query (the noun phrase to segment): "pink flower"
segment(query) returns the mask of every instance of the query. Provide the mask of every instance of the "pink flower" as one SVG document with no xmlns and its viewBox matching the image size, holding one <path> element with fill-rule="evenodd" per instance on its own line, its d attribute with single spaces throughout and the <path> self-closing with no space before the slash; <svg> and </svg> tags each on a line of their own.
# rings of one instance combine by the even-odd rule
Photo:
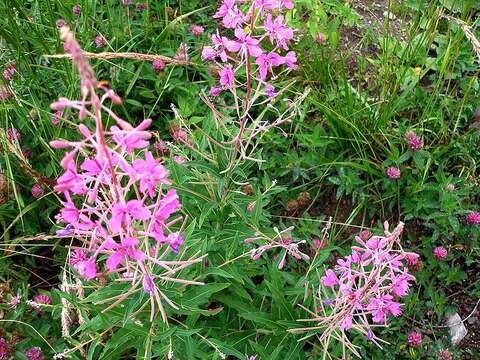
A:
<svg viewBox="0 0 480 360">
<path fill-rule="evenodd" d="M 212 87 L 209 91 L 210 95 L 214 97 L 218 96 L 223 90 L 222 88 L 216 87 Z"/>
<path fill-rule="evenodd" d="M 441 247 L 435 247 L 433 251 L 433 254 L 435 258 L 441 260 L 447 257 L 448 256 L 448 252 L 446 248 L 439 246 Z"/>
<path fill-rule="evenodd" d="M 111 211 L 112 217 L 108 224 L 111 231 L 115 233 L 121 231 L 122 227 L 128 228 L 130 224 L 132 218 L 138 220 L 144 220 L 148 219 L 151 215 L 150 211 L 146 208 L 144 206 L 141 200 L 131 200 L 124 204 L 118 203 L 114 205 Z"/>
<path fill-rule="evenodd" d="M 360 232 L 359 236 L 363 241 L 367 241 L 372 235 L 371 231 L 367 229 Z"/>
<path fill-rule="evenodd" d="M 281 7 L 285 7 L 286 9 L 291 10 L 294 8 L 294 2 L 291 0 L 278 0 L 279 3 Z"/>
<path fill-rule="evenodd" d="M 74 194 L 79 195 L 84 194 L 87 190 L 84 180 L 77 172 L 75 163 L 71 160 L 64 166 L 65 172 L 57 180 L 57 185 L 53 188 L 58 192 L 71 192 Z"/>
<path fill-rule="evenodd" d="M 399 275 L 392 275 L 390 279 L 391 279 L 391 285 L 393 293 L 397 296 L 402 297 L 406 296 L 408 293 L 408 289 L 410 286 L 409 280 L 410 281 L 414 280 L 414 277 L 408 274 L 401 274 Z"/>
<path fill-rule="evenodd" d="M 142 282 L 143 287 L 145 292 L 147 293 L 151 293 L 155 291 L 155 286 L 154 282 L 152 278 L 149 274 L 144 274 Z"/>
<path fill-rule="evenodd" d="M 386 170 L 386 175 L 391 179 L 399 179 L 401 174 L 401 172 L 399 168 L 395 167 L 388 167 Z"/>
<path fill-rule="evenodd" d="M 80 275 L 84 277 L 85 279 L 90 280 L 95 278 L 97 274 L 96 264 L 94 259 L 90 259 L 86 260 L 81 260 L 77 262 L 73 265 Z"/>
<path fill-rule="evenodd" d="M 221 18 L 223 24 L 225 28 L 233 28 L 231 29 L 237 28 L 243 24 L 248 18 L 248 17 L 244 15 L 240 9 L 235 5 L 235 0 L 225 0 L 217 11 L 213 16 L 213 18 Z"/>
<path fill-rule="evenodd" d="M 169 244 L 170 247 L 173 252 L 178 253 L 179 249 L 179 248 L 184 242 L 184 240 L 180 233 L 176 232 L 168 235 L 165 240 L 165 242 Z"/>
<path fill-rule="evenodd" d="M 246 207 L 247 212 L 252 213 L 253 211 L 255 206 L 255 202 L 250 202 L 249 204 L 248 202 L 247 209 Z"/>
<path fill-rule="evenodd" d="M 60 124 L 60 119 L 61 121 L 62 115 L 63 115 L 61 111 L 57 111 L 54 114 L 53 118 L 52 116 L 52 125 L 57 126 Z"/>
<path fill-rule="evenodd" d="M 213 61 L 217 55 L 217 53 L 212 47 L 208 46 L 204 46 L 202 49 L 201 58 L 203 61 Z"/>
<path fill-rule="evenodd" d="M 419 256 L 418 254 L 412 252 L 409 252 L 405 253 L 404 257 L 406 261 L 408 266 L 413 266 L 418 262 Z"/>
<path fill-rule="evenodd" d="M 413 347 L 417 347 L 421 344 L 422 340 L 422 337 L 420 333 L 413 331 L 408 335 L 408 339 L 407 340 L 409 345 Z"/>
<path fill-rule="evenodd" d="M 246 55 L 247 54 L 250 56 L 256 57 L 260 56 L 263 52 L 262 48 L 259 45 L 259 41 L 251 36 L 244 33 L 243 29 L 239 28 L 235 28 L 235 34 L 237 41 L 233 40 L 229 40 L 225 45 L 227 49 L 232 52 L 241 52 Z"/>
<path fill-rule="evenodd" d="M 106 46 L 107 44 L 106 39 L 101 35 L 97 35 L 95 38 L 95 44 L 96 48 L 101 48 Z"/>
<path fill-rule="evenodd" d="M 202 26 L 198 25 L 192 24 L 189 29 L 190 33 L 191 34 L 195 36 L 199 36 L 200 35 L 204 32 L 204 28 Z"/>
<path fill-rule="evenodd" d="M 318 44 L 322 44 L 326 41 L 326 37 L 324 33 L 319 33 L 316 37 L 316 39 L 315 39 Z"/>
<path fill-rule="evenodd" d="M 452 353 L 447 349 L 441 349 L 438 353 L 438 359 L 441 360 L 452 360 L 453 358 Z"/>
<path fill-rule="evenodd" d="M 63 28 L 61 27 L 65 26 L 65 21 L 62 19 L 57 19 L 56 22 L 56 27 L 59 28 Z"/>
<path fill-rule="evenodd" d="M 28 147 L 24 147 L 22 150 L 22 152 L 23 156 L 27 159 L 31 157 L 32 153 L 30 149 Z"/>
<path fill-rule="evenodd" d="M 147 7 L 147 3 L 137 3 L 136 5 L 136 9 L 140 11 L 141 11 L 145 10 L 148 6 Z"/>
<path fill-rule="evenodd" d="M 404 137 L 405 137 L 405 139 L 408 143 L 409 146 L 412 151 L 417 151 L 421 149 L 422 149 L 423 145 L 421 140 L 419 136 L 412 132 L 407 132 Z"/>
<path fill-rule="evenodd" d="M 277 17 L 273 22 L 272 19 L 272 15 L 268 14 L 264 22 L 264 27 L 269 38 L 272 44 L 277 44 L 275 45 L 284 49 L 284 50 L 288 50 L 288 44 L 293 38 L 293 30 L 284 24 L 284 17 L 281 15 Z"/>
<path fill-rule="evenodd" d="M 13 62 L 9 62 L 7 65 L 7 67 L 3 72 L 2 74 L 4 79 L 7 81 L 11 81 L 13 76 L 16 71 L 15 65 Z"/>
<path fill-rule="evenodd" d="M 8 128 L 6 132 L 6 133 L 8 140 L 12 142 L 21 140 L 21 133 L 15 128 Z"/>
<path fill-rule="evenodd" d="M 12 350 L 8 342 L 2 337 L 0 339 L 0 359 L 8 359 L 10 355 Z"/>
<path fill-rule="evenodd" d="M 127 6 L 131 5 L 132 1 L 133 0 L 122 0 L 122 4 L 125 6 Z"/>
<path fill-rule="evenodd" d="M 40 347 L 33 347 L 26 351 L 25 354 L 28 360 L 44 360 L 44 357 L 42 351 Z"/>
<path fill-rule="evenodd" d="M 296 64 L 297 60 L 296 57 L 296 53 L 293 51 L 291 51 L 287 53 L 283 59 L 283 63 L 287 65 L 290 69 L 294 70 L 298 68 L 298 65 Z"/>
<path fill-rule="evenodd" d="M 72 8 L 72 14 L 75 16 L 79 16 L 81 12 L 81 7 L 78 5 L 74 5 Z"/>
<path fill-rule="evenodd" d="M 121 239 L 121 245 L 112 240 L 107 240 L 104 244 L 104 249 L 109 250 L 114 250 L 112 254 L 107 258 L 106 265 L 107 269 L 111 271 L 116 270 L 122 261 L 127 260 L 127 258 L 131 258 L 140 262 L 146 259 L 146 255 L 142 251 L 137 249 L 139 242 L 137 238 L 131 237 L 125 237 Z"/>
<path fill-rule="evenodd" d="M 85 261 L 87 260 L 88 256 L 87 251 L 83 249 L 74 249 L 70 254 L 70 256 L 69 261 L 72 266 L 74 266 L 80 262 Z"/>
<path fill-rule="evenodd" d="M 131 178 L 135 179 L 135 178 L 139 179 L 140 184 L 139 188 L 141 192 L 146 193 L 152 198 L 154 197 L 156 185 L 160 184 L 164 184 L 168 185 L 171 183 L 168 179 L 168 172 L 165 167 L 161 165 L 159 161 L 154 158 L 151 152 L 147 151 L 145 153 L 145 160 L 139 159 L 133 161 L 132 166 Z"/>
<path fill-rule="evenodd" d="M 177 163 L 179 164 L 183 164 L 187 162 L 187 161 L 184 157 L 180 156 L 173 156 L 173 160 Z"/>
<path fill-rule="evenodd" d="M 43 196 L 44 192 L 42 186 L 39 184 L 37 183 L 33 185 L 31 189 L 32 196 L 37 199 Z"/>
<path fill-rule="evenodd" d="M 166 66 L 164 61 L 160 59 L 157 59 L 152 62 L 152 66 L 155 73 L 160 73 L 165 67 Z"/>
<path fill-rule="evenodd" d="M 266 91 L 267 96 L 271 97 L 269 98 L 274 98 L 278 94 L 275 90 L 274 86 L 270 85 L 272 84 L 267 84 L 265 89 Z"/>
<path fill-rule="evenodd" d="M 8 303 L 11 309 L 16 309 L 16 308 L 21 302 L 22 298 L 20 294 L 15 295 L 17 296 L 12 296 Z M 0 347 L 0 359 L 2 359 L 1 354 L 1 344 Z"/>
<path fill-rule="evenodd" d="M 216 51 L 216 56 L 219 56 L 222 62 L 226 62 L 228 59 L 228 57 L 225 51 L 227 47 L 227 45 L 231 40 L 223 36 L 221 36 L 217 34 L 212 34 L 211 37 L 212 43 L 214 44 Z"/>
<path fill-rule="evenodd" d="M 469 224 L 474 225 L 480 225 L 480 212 L 472 211 L 466 215 L 466 220 Z"/>
<path fill-rule="evenodd" d="M 402 312 L 401 305 L 398 303 L 393 301 L 393 297 L 390 295 L 385 295 L 378 298 L 371 298 L 367 306 L 367 310 L 372 313 L 372 320 L 376 323 L 385 324 L 387 319 L 387 315 L 390 313 L 396 317 L 398 317 Z"/>
<path fill-rule="evenodd" d="M 161 140 L 158 140 L 158 141 L 154 143 L 154 148 L 156 152 L 160 155 L 166 155 L 169 153 L 169 149 L 168 145 L 165 141 Z"/>
<path fill-rule="evenodd" d="M 321 281 L 324 286 L 331 287 L 338 284 L 338 279 L 335 273 L 335 272 L 330 269 L 327 269 L 324 276 L 321 279 Z"/>
<path fill-rule="evenodd" d="M 273 73 L 272 68 L 272 66 L 278 66 L 282 64 L 283 64 L 283 60 L 281 56 L 274 52 L 271 52 L 267 54 L 261 54 L 261 55 L 257 57 L 256 62 L 259 66 L 259 76 L 261 80 L 265 80 L 266 77 L 268 73 L 269 72 Z"/>
<path fill-rule="evenodd" d="M 149 127 L 151 123 L 151 119 L 145 119 L 135 128 L 131 127 L 129 128 L 121 129 L 116 126 L 112 126 L 111 130 L 113 134 L 113 138 L 117 145 L 124 147 L 128 153 L 132 153 L 136 149 L 141 149 L 146 147 L 150 144 L 147 140 L 151 138 L 151 133 L 144 130 Z"/>
<path fill-rule="evenodd" d="M 34 299 L 35 302 L 41 304 L 52 305 L 52 301 L 50 297 L 48 295 L 44 294 L 39 294 L 35 296 Z"/>
<path fill-rule="evenodd" d="M 235 75 L 235 74 L 231 66 L 227 65 L 222 68 L 219 72 L 220 80 L 220 84 L 224 87 L 232 87 L 234 83 Z"/>
<path fill-rule="evenodd" d="M 342 322 L 341 327 L 343 330 L 347 331 L 351 328 L 353 323 L 353 319 L 352 315 L 348 314 L 347 314 Z"/>
</svg>

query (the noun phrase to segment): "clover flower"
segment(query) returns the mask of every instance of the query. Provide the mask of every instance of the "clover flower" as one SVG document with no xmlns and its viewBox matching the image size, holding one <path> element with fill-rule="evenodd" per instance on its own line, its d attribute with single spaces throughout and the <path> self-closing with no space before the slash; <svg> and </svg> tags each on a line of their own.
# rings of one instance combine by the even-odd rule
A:
<svg viewBox="0 0 480 360">
<path fill-rule="evenodd" d="M 97 81 L 93 72 L 79 45 L 68 28 L 61 29 L 61 36 L 65 43 L 64 48 L 70 53 L 80 75 L 81 100 L 70 100 L 62 97 L 50 107 L 57 112 L 68 108 L 78 111 L 80 123 L 76 126 L 83 139 L 77 141 L 55 140 L 50 143 L 55 149 L 68 149 L 61 162 L 64 172 L 58 179 L 54 190 L 64 196 L 63 206 L 56 218 L 58 222 L 65 224 L 69 235 L 83 242 L 84 248 L 73 248 L 70 259 L 71 264 L 84 279 L 92 280 L 97 277 L 99 268 L 104 267 L 104 274 L 114 276 L 120 281 L 131 282 L 132 288 L 123 296 L 127 296 L 141 285 L 152 301 L 151 314 L 153 320 L 155 302 L 165 323 L 167 319 L 162 300 L 174 308 L 178 308 L 159 288 L 158 283 L 168 281 L 190 284 L 202 284 L 198 282 L 172 278 L 179 270 L 189 265 L 202 261 L 202 258 L 172 261 L 167 259 L 170 253 L 177 254 L 185 240 L 180 233 L 171 229 L 174 224 L 182 220 L 181 216 L 171 219 L 182 207 L 176 189 L 170 188 L 169 171 L 147 148 L 152 134 L 147 130 L 152 121 L 146 118 L 135 127 L 119 117 L 105 101 L 120 105 L 121 100 L 113 91 Z M 116 124 L 105 130 L 102 120 L 103 115 L 112 118 Z M 93 126 L 88 126 L 87 118 L 92 120 Z M 163 271 L 163 275 L 156 274 Z"/>
<path fill-rule="evenodd" d="M 390 233 L 388 222 L 384 223 L 384 236 L 372 236 L 366 240 L 357 235 L 355 239 L 358 244 L 353 246 L 351 255 L 337 260 L 337 264 L 334 269 L 327 269 L 324 276 L 320 280 L 320 284 L 315 299 L 320 305 L 313 312 L 308 310 L 313 318 L 298 320 L 306 322 L 314 322 L 315 326 L 288 330 L 294 333 L 315 330 L 321 331 L 318 336 L 327 352 L 329 342 L 333 339 L 341 339 L 346 348 L 358 356 L 358 346 L 351 343 L 345 333 L 352 329 L 365 335 L 367 339 L 380 346 L 379 340 L 373 331 L 374 327 L 387 326 L 389 317 L 399 317 L 402 313 L 402 305 L 399 300 L 408 294 L 408 290 L 415 278 L 409 272 L 406 264 L 411 253 L 405 252 L 400 245 L 400 236 L 405 225 L 401 223 Z"/>
<path fill-rule="evenodd" d="M 6 68 L 2 73 L 3 78 L 7 81 L 7 82 L 12 80 L 13 76 L 15 73 L 16 72 L 15 63 L 10 61 L 9 63 L 8 61 Z"/>
<path fill-rule="evenodd" d="M 317 35 L 315 39 L 318 44 L 323 44 L 326 40 L 326 35 L 324 33 L 321 33 L 317 34 Z"/>
<path fill-rule="evenodd" d="M 0 340 L 0 360 L 7 359 L 8 359 L 10 355 L 12 350 L 9 344 L 6 340 L 5 338 L 1 337 Z"/>
<path fill-rule="evenodd" d="M 51 305 L 52 304 L 52 300 L 51 300 L 50 296 L 49 296 L 45 294 L 39 294 L 34 297 L 34 301 L 39 304 Z"/>
<path fill-rule="evenodd" d="M 386 170 L 386 174 L 389 178 L 394 180 L 395 179 L 399 179 L 401 174 L 401 172 L 399 168 L 395 167 L 388 167 Z"/>
<path fill-rule="evenodd" d="M 96 48 L 101 48 L 106 46 L 107 44 L 106 39 L 101 35 L 97 35 L 95 38 L 95 44 Z"/>
<path fill-rule="evenodd" d="M 40 347 L 33 347 L 25 352 L 25 354 L 28 360 L 44 360 L 44 357 L 42 351 Z"/>
<path fill-rule="evenodd" d="M 79 16 L 81 12 L 81 7 L 78 5 L 74 5 L 72 8 L 72 14 L 75 16 Z"/>
<path fill-rule="evenodd" d="M 65 27 L 65 21 L 62 19 L 57 19 L 55 25 L 56 23 L 56 27 L 59 29 L 63 27 L 64 25 Z"/>
<path fill-rule="evenodd" d="M 140 11 L 142 11 L 146 9 L 148 7 L 147 3 L 137 3 L 136 5 L 136 9 Z"/>
<path fill-rule="evenodd" d="M 419 136 L 413 132 L 407 132 L 404 137 L 408 144 L 410 149 L 413 151 L 417 151 L 421 149 L 422 149 L 423 145 L 421 140 Z"/>
<path fill-rule="evenodd" d="M 201 35 L 204 31 L 204 30 L 203 26 L 192 24 L 190 27 L 189 31 L 191 35 L 197 36 Z"/>
<path fill-rule="evenodd" d="M 408 336 L 407 341 L 409 345 L 413 347 L 417 347 L 421 344 L 422 340 L 422 337 L 420 333 L 413 331 Z"/>
<path fill-rule="evenodd" d="M 10 142 L 19 141 L 21 140 L 21 133 L 15 128 L 8 128 L 6 132 L 7 138 Z"/>
<path fill-rule="evenodd" d="M 43 196 L 44 192 L 42 186 L 38 183 L 37 183 L 32 186 L 31 191 L 32 196 L 37 199 Z"/>
<path fill-rule="evenodd" d="M 438 353 L 438 359 L 441 360 L 452 360 L 453 358 L 453 356 L 451 352 L 447 349 L 441 349 Z"/>
<path fill-rule="evenodd" d="M 474 225 L 480 225 L 480 212 L 474 211 L 472 211 L 466 215 L 466 220 L 469 224 Z"/>
<path fill-rule="evenodd" d="M 433 251 L 433 254 L 435 258 L 440 260 L 445 258 L 448 256 L 448 252 L 446 248 L 439 246 L 441 247 L 435 247 Z"/>
<path fill-rule="evenodd" d="M 152 65 L 154 72 L 158 74 L 159 73 L 164 69 L 166 65 L 164 61 L 160 59 L 157 59 L 152 62 Z"/>
</svg>

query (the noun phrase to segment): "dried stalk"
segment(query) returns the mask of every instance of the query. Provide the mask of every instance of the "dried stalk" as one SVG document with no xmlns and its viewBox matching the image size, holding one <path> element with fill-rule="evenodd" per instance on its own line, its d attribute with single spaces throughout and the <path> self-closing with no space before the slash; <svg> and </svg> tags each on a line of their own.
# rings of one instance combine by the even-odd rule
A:
<svg viewBox="0 0 480 360">
<path fill-rule="evenodd" d="M 115 59 L 119 58 L 126 59 L 148 61 L 161 60 L 168 64 L 179 65 L 196 65 L 189 61 L 179 60 L 165 56 L 161 55 L 155 55 L 139 53 L 129 52 L 121 52 L 117 53 L 113 52 L 103 52 L 99 53 L 83 52 L 83 54 L 86 58 L 93 59 L 99 59 L 104 60 Z M 48 58 L 71 58 L 71 54 L 67 53 L 62 54 L 43 55 Z"/>
</svg>

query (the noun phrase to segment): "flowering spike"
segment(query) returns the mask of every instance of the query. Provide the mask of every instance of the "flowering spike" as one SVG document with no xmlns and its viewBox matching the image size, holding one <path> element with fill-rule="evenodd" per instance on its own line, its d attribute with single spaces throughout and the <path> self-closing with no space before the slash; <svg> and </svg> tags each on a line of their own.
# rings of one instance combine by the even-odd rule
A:
<svg viewBox="0 0 480 360">
<path fill-rule="evenodd" d="M 51 141 L 52 148 L 62 148 L 72 146 L 73 150 L 65 154 L 61 162 L 64 172 L 58 179 L 55 191 L 64 195 L 65 200 L 56 220 L 67 225 L 57 233 L 61 236 L 68 235 L 79 239 L 87 245 L 87 249 L 72 251 L 71 264 L 83 279 L 94 280 L 102 267 L 107 275 L 117 274 L 134 285 L 139 274 L 143 277 L 143 287 L 161 311 L 163 320 L 167 320 L 160 298 L 158 286 L 155 282 L 154 270 L 158 265 L 167 272 L 170 278 L 175 271 L 172 267 L 178 266 L 182 267 L 201 261 L 201 258 L 175 262 L 176 265 L 166 264 L 164 259 L 170 249 L 171 256 L 178 254 L 184 242 L 183 236 L 169 227 L 168 218 L 182 207 L 175 189 L 166 190 L 171 183 L 168 178 L 168 170 L 146 149 L 152 134 L 148 129 L 153 120 L 145 119 L 135 128 L 103 104 L 108 98 L 114 103 L 120 103 L 120 98 L 101 82 L 99 87 L 95 76 L 79 45 L 67 27 L 61 29 L 66 51 L 70 53 L 80 75 L 82 100 L 76 101 L 61 98 L 51 107 L 57 109 L 70 108 L 79 110 L 80 121 L 89 117 L 94 121 L 76 125 L 83 137 L 82 141 L 70 143 L 64 140 Z M 115 120 L 118 126 L 112 126 L 107 132 L 101 120 L 101 114 L 104 110 Z M 160 293 L 165 301 L 176 308 L 173 302 Z M 81 204 L 77 209 L 74 200 L 78 196 Z M 106 258 L 105 264 L 101 265 L 100 258 Z M 103 92 L 103 96 L 98 95 L 99 90 Z"/>
</svg>

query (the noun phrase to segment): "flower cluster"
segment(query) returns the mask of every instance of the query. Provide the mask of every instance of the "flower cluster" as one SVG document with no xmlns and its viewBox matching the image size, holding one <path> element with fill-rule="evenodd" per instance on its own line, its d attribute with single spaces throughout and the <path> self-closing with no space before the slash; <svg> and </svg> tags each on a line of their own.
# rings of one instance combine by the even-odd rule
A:
<svg viewBox="0 0 480 360">
<path fill-rule="evenodd" d="M 353 246 L 351 255 L 338 260 L 335 269 L 327 269 L 321 280 L 321 285 L 318 292 L 319 307 L 313 312 L 314 318 L 303 320 L 316 322 L 317 326 L 312 328 L 292 329 L 291 332 L 306 331 L 313 329 L 324 329 L 320 340 L 328 343 L 330 337 L 347 339 L 345 345 L 353 352 L 357 354 L 356 347 L 342 334 L 346 331 L 353 329 L 363 333 L 367 339 L 379 345 L 378 339 L 371 329 L 375 326 L 385 326 L 390 315 L 397 317 L 402 314 L 402 306 L 398 299 L 407 295 L 411 282 L 416 279 L 409 272 L 407 266 L 418 259 L 418 254 L 406 252 L 402 249 L 399 240 L 404 224 L 400 223 L 391 233 L 387 222 L 385 222 L 384 236 L 372 236 L 367 239 L 356 236 L 356 242 L 361 246 Z"/>
<path fill-rule="evenodd" d="M 433 254 L 436 259 L 440 260 L 446 258 L 448 255 L 448 251 L 446 248 L 439 246 L 441 247 L 435 247 L 433 250 Z"/>
<path fill-rule="evenodd" d="M 466 216 L 466 220 L 469 224 L 474 225 L 480 225 L 480 212 L 474 211 L 470 211 Z"/>
<path fill-rule="evenodd" d="M 166 316 L 160 301 L 160 297 L 175 307 L 157 286 L 157 280 L 168 281 L 176 271 L 176 267 L 181 268 L 202 260 L 166 261 L 170 252 L 178 253 L 184 241 L 181 233 L 172 231 L 172 225 L 182 220 L 181 215 L 172 220 L 171 216 L 181 208 L 177 192 L 169 187 L 168 169 L 147 149 L 151 135 L 147 129 L 151 123 L 150 119 L 144 120 L 135 128 L 115 114 L 110 107 L 104 104 L 108 99 L 114 104 L 120 104 L 121 100 L 112 90 L 98 83 L 92 70 L 81 49 L 68 28 L 64 27 L 61 31 L 64 47 L 70 54 L 80 74 L 82 99 L 77 101 L 61 98 L 51 106 L 55 112 L 69 108 L 79 111 L 79 120 L 92 119 L 95 125 L 93 131 L 83 123 L 78 124 L 78 130 L 82 137 L 81 141 L 56 140 L 51 142 L 51 146 L 58 149 L 70 148 L 61 162 L 64 172 L 58 179 L 54 190 L 66 198 L 56 220 L 67 225 L 57 234 L 73 236 L 85 245 L 72 250 L 71 263 L 81 276 L 88 280 L 97 278 L 99 262 L 105 258 L 105 274 L 118 274 L 117 281 L 130 281 L 134 290 L 142 283 L 144 291 L 156 300 L 165 322 Z M 104 112 L 117 123 L 109 129 L 104 129 L 102 122 Z M 157 269 L 165 270 L 165 276 L 154 275 Z M 99 89 L 104 93 L 100 96 L 96 93 Z M 78 207 L 76 199 L 80 200 Z"/>
<path fill-rule="evenodd" d="M 5 338 L 1 337 L 0 340 L 0 360 L 7 359 L 8 359 L 12 351 L 12 350 L 9 343 L 7 342 Z"/>
<path fill-rule="evenodd" d="M 409 345 L 413 347 L 417 347 L 421 344 L 422 340 L 422 337 L 420 333 L 413 331 L 408 336 L 407 341 Z"/>
<path fill-rule="evenodd" d="M 28 360 L 44 360 L 43 352 L 42 351 L 40 347 L 33 347 L 25 352 L 25 354 Z"/>
<path fill-rule="evenodd" d="M 389 167 L 386 169 L 386 173 L 389 178 L 393 180 L 399 179 L 401 175 L 401 172 L 399 168 L 395 167 Z"/>
<path fill-rule="evenodd" d="M 282 11 L 293 9 L 294 5 L 291 0 L 258 0 L 248 1 L 224 0 L 213 17 L 217 19 L 222 19 L 222 24 L 224 28 L 233 30 L 234 39 L 222 35 L 218 32 L 211 35 L 212 45 L 203 47 L 201 56 L 204 61 L 215 62 L 219 69 L 219 86 L 210 89 L 210 95 L 216 96 L 225 90 L 232 90 L 237 86 L 243 86 L 242 81 L 237 78 L 239 74 L 245 72 L 247 77 L 247 87 L 252 86 L 252 80 L 257 79 L 259 86 L 264 85 L 265 94 L 273 98 L 276 94 L 274 87 L 266 82 L 269 77 L 276 78 L 274 69 L 284 65 L 291 69 L 297 69 L 297 61 L 295 51 L 289 51 L 289 44 L 293 39 L 295 31 L 286 24 Z"/>
<path fill-rule="evenodd" d="M 404 136 L 404 137 L 408 144 L 410 149 L 413 151 L 417 151 L 422 149 L 423 145 L 421 138 L 416 134 L 413 132 L 407 132 Z"/>
</svg>

